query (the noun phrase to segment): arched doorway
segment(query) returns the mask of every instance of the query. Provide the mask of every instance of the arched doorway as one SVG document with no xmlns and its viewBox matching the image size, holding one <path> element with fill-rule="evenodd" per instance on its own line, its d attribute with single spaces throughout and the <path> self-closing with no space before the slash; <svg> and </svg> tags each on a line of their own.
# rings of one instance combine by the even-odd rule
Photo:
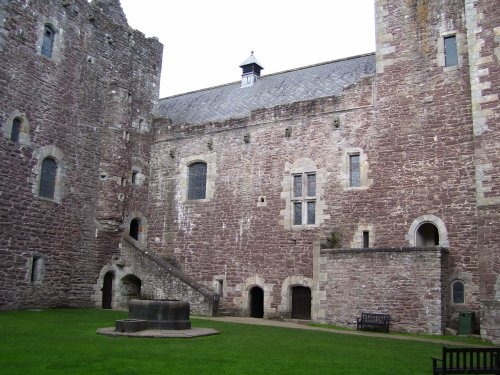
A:
<svg viewBox="0 0 500 375">
<path fill-rule="evenodd" d="M 418 228 L 416 234 L 416 247 L 431 247 L 439 245 L 439 232 L 437 227 L 431 223 L 427 222 L 421 224 Z"/>
<path fill-rule="evenodd" d="M 292 288 L 292 304 L 291 319 L 298 319 L 311 320 L 311 291 L 309 288 L 301 286 L 296 286 Z"/>
<path fill-rule="evenodd" d="M 121 295 L 122 293 L 122 301 L 126 306 L 123 307 L 128 307 L 128 303 L 132 299 L 139 299 L 141 296 L 141 285 L 142 283 L 140 279 L 134 275 L 130 274 L 122 278 Z"/>
<path fill-rule="evenodd" d="M 131 237 L 138 241 L 141 230 L 141 223 L 140 219 L 136 218 L 133 218 L 130 223 L 129 234 Z"/>
<path fill-rule="evenodd" d="M 114 274 L 111 272 L 107 272 L 104 277 L 102 291 L 102 308 L 105 309 L 111 309 L 112 307 L 112 300 L 113 286 Z"/>
<path fill-rule="evenodd" d="M 250 316 L 256 318 L 263 318 L 264 314 L 264 293 L 261 287 L 255 286 L 250 291 L 250 299 L 249 303 L 250 307 Z"/>
</svg>

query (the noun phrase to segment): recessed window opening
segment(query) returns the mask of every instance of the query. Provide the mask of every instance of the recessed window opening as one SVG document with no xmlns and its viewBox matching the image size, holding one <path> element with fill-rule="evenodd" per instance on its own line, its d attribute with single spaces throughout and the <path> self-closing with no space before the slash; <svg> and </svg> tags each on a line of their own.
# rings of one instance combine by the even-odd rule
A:
<svg viewBox="0 0 500 375">
<path fill-rule="evenodd" d="M 50 58 L 52 57 L 53 48 L 55 35 L 55 31 L 53 27 L 50 25 L 45 25 L 44 30 L 42 45 L 41 52 L 42 55 L 47 57 Z"/>
<path fill-rule="evenodd" d="M 431 247 L 439 245 L 439 233 L 438 229 L 434 224 L 426 222 L 420 225 L 417 230 L 416 235 L 416 247 Z"/>
<path fill-rule="evenodd" d="M 445 66 L 454 66 L 458 65 L 458 56 L 457 52 L 456 35 L 445 36 L 444 39 L 445 63 Z"/>
<path fill-rule="evenodd" d="M 220 296 L 223 296 L 223 288 L 224 280 L 222 279 L 217 279 L 217 289 L 216 293 Z"/>
<path fill-rule="evenodd" d="M 361 185 L 360 163 L 360 155 L 358 154 L 352 154 L 350 155 L 349 156 L 349 183 L 350 187 L 360 187 Z"/>
<path fill-rule="evenodd" d="M 188 187 L 188 199 L 192 200 L 205 199 L 206 197 L 207 170 L 207 164 L 203 162 L 197 162 L 190 165 L 188 171 L 189 176 Z"/>
<path fill-rule="evenodd" d="M 293 191 L 292 195 L 293 207 L 293 225 L 301 225 L 305 224 L 312 225 L 316 223 L 316 174 L 312 173 L 301 174 L 293 175 Z"/>
<path fill-rule="evenodd" d="M 57 171 L 57 164 L 55 160 L 47 156 L 42 162 L 41 171 L 39 192 L 39 196 L 51 199 L 54 199 Z"/>
<path fill-rule="evenodd" d="M 363 248 L 369 248 L 369 231 L 364 231 L 362 232 L 363 238 Z"/>
<path fill-rule="evenodd" d="M 461 280 L 457 280 L 453 282 L 452 287 L 452 302 L 455 304 L 464 304 L 465 302 L 465 291 L 464 284 Z"/>
<path fill-rule="evenodd" d="M 140 219 L 136 218 L 133 218 L 130 223 L 129 234 L 131 237 L 138 241 L 139 239 L 139 235 L 142 231 L 142 227 Z"/>
<path fill-rule="evenodd" d="M 12 127 L 10 140 L 14 142 L 18 142 L 21 130 L 21 126 L 22 122 L 21 119 L 17 118 L 15 118 L 12 123 Z"/>
<path fill-rule="evenodd" d="M 32 260 L 32 264 L 31 271 L 30 280 L 31 284 L 33 284 L 41 282 L 42 276 L 42 272 L 43 258 L 39 256 L 34 256 Z"/>
<path fill-rule="evenodd" d="M 131 182 L 134 185 L 138 184 L 137 183 L 137 177 L 139 172 L 135 170 L 132 171 Z"/>
</svg>

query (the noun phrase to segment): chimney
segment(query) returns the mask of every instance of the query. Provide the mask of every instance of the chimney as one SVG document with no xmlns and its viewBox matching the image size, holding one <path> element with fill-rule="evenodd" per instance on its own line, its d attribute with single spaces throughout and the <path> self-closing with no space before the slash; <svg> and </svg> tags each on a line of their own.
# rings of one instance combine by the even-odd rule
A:
<svg viewBox="0 0 500 375">
<path fill-rule="evenodd" d="M 251 55 L 238 67 L 242 68 L 242 76 L 241 87 L 247 87 L 253 85 L 256 80 L 260 77 L 260 73 L 263 68 L 254 56 L 254 52 L 252 50 Z"/>
</svg>

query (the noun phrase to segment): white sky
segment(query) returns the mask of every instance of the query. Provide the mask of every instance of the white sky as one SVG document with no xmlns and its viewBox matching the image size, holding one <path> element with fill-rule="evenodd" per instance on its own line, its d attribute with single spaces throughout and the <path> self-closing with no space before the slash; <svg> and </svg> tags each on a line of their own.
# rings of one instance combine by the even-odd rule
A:
<svg viewBox="0 0 500 375">
<path fill-rule="evenodd" d="M 120 0 L 130 25 L 143 32 L 149 37 L 157 36 L 164 46 L 160 96 L 163 97 L 237 81 L 241 78 L 240 64 L 254 51 L 254 55 L 263 66 L 263 75 L 337 59 L 375 51 L 374 20 L 374 0 L 258 0 Z"/>
</svg>

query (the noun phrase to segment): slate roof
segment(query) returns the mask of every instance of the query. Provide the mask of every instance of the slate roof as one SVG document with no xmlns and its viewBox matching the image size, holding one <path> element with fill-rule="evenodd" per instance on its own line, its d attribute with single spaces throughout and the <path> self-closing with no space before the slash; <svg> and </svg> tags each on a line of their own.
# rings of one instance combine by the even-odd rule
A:
<svg viewBox="0 0 500 375">
<path fill-rule="evenodd" d="M 239 81 L 228 84 L 160 99 L 159 106 L 160 115 L 170 118 L 173 125 L 188 124 L 197 124 L 222 121 L 234 118 L 249 116 L 252 110 L 263 108 L 269 108 L 279 105 L 340 94 L 345 86 L 354 84 L 365 76 L 375 74 L 375 54 L 368 54 L 319 64 L 273 74 L 261 76 L 252 86 L 242 88 Z"/>
</svg>

